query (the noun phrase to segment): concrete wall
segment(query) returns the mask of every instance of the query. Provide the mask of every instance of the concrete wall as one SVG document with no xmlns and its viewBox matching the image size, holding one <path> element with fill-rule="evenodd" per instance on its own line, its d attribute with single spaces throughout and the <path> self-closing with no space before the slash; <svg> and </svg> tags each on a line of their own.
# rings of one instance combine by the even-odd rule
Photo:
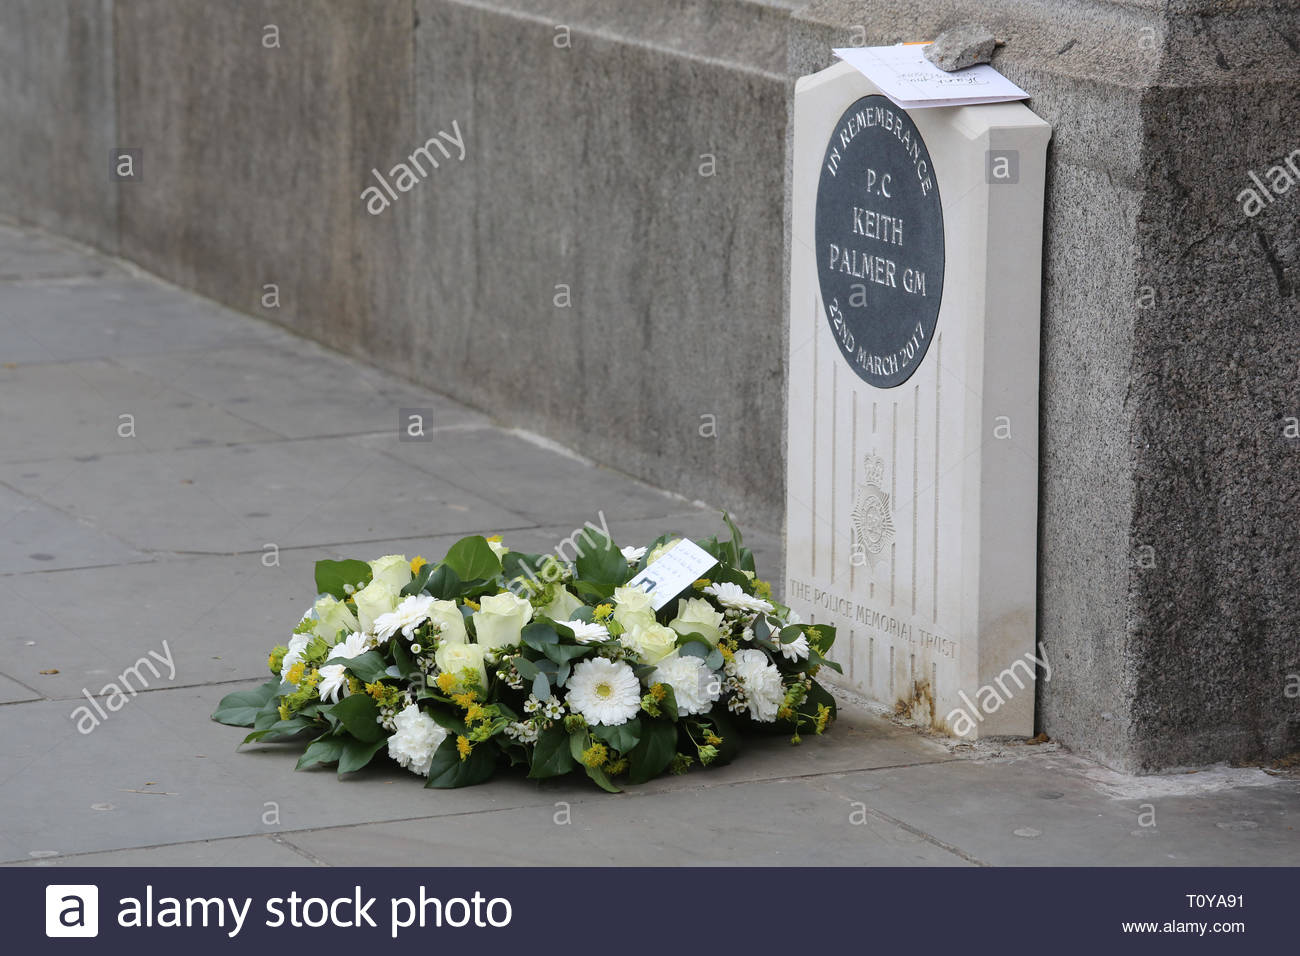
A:
<svg viewBox="0 0 1300 956">
<path fill-rule="evenodd" d="M 251 311 L 577 447 L 589 456 L 773 527 L 782 521 L 785 279 L 783 196 L 788 101 L 793 77 L 828 65 L 830 46 L 923 38 L 961 20 L 982 19 L 1005 40 L 995 65 L 1034 94 L 1031 106 L 1056 127 L 1049 160 L 1043 313 L 1040 635 L 1055 667 L 1038 700 L 1041 729 L 1116 766 L 1140 769 L 1276 755 L 1300 749 L 1300 702 L 1285 696 L 1287 674 L 1300 673 L 1300 556 L 1293 527 L 1300 502 L 1300 442 L 1284 438 L 1285 417 L 1297 414 L 1298 186 L 1254 218 L 1241 214 L 1237 192 L 1300 142 L 1300 4 L 1293 0 L 1091 0 L 642 0 L 228 0 L 9 0 L 0 6 L 0 213 L 68 233 L 241 310 Z M 455 120 L 466 139 L 465 161 L 448 160 L 376 217 L 360 199 L 373 167 L 386 171 Z M 112 186 L 107 179 L 111 146 L 143 148 L 143 181 Z M 262 305 L 269 284 L 278 289 L 278 308 Z"/>
</svg>

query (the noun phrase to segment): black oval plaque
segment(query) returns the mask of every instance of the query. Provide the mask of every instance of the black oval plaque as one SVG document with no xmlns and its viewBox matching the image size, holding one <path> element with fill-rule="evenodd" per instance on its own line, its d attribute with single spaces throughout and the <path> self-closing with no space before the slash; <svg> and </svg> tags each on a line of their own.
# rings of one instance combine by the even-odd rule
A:
<svg viewBox="0 0 1300 956">
<path fill-rule="evenodd" d="M 910 116 L 884 96 L 870 95 L 857 100 L 840 117 L 827 148 L 821 170 L 816 203 L 815 239 L 820 289 L 832 332 L 844 357 L 861 379 L 878 388 L 892 388 L 905 382 L 920 365 L 934 334 L 942 295 L 945 260 L 943 217 L 939 191 L 927 147 Z"/>
</svg>

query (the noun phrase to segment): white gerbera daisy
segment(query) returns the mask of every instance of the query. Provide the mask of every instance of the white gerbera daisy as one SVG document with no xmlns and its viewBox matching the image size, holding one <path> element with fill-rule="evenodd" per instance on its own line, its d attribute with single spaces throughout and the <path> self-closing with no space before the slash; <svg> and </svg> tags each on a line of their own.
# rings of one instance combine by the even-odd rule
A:
<svg viewBox="0 0 1300 956">
<path fill-rule="evenodd" d="M 738 680 L 742 688 L 748 710 L 752 718 L 761 722 L 775 721 L 777 712 L 784 700 L 785 692 L 780 672 L 761 650 L 746 649 L 735 652 L 732 663 L 727 665 L 727 672 Z"/>
<path fill-rule="evenodd" d="M 724 607 L 753 612 L 770 613 L 774 611 L 774 607 L 770 602 L 746 593 L 740 586 L 731 582 L 723 582 L 709 585 L 704 589 L 705 593 L 715 597 Z"/>
<path fill-rule="evenodd" d="M 372 638 L 360 632 L 353 632 L 348 637 L 334 645 L 326 660 L 334 660 L 338 659 L 345 660 L 357 657 L 365 653 L 372 645 Z"/>
<path fill-rule="evenodd" d="M 600 642 L 610 639 L 607 627 L 601 624 L 577 620 L 558 622 L 573 631 L 575 639 L 578 643 L 584 644 Z"/>
<path fill-rule="evenodd" d="M 379 615 L 374 622 L 374 632 L 380 643 L 385 642 L 400 630 L 405 637 L 411 637 L 413 630 L 429 618 L 435 599 L 427 595 L 411 595 L 402 600 L 393 612 Z"/>
<path fill-rule="evenodd" d="M 630 546 L 621 548 L 621 553 L 625 560 L 630 564 L 634 564 L 640 561 L 645 555 L 647 551 L 647 547 L 637 547 Z"/>
<path fill-rule="evenodd" d="M 395 731 L 389 738 L 387 745 L 389 755 L 403 767 L 418 775 L 427 776 L 434 753 L 446 738 L 447 732 L 414 704 L 409 704 L 392 719 Z"/>
<path fill-rule="evenodd" d="M 659 683 L 671 686 L 678 709 L 678 717 L 708 712 L 721 695 L 722 687 L 721 681 L 705 664 L 700 657 L 675 654 L 660 661 L 648 679 L 649 684 Z"/>
<path fill-rule="evenodd" d="M 776 637 L 777 645 L 781 653 L 787 660 L 794 661 L 806 660 L 809 656 L 810 650 L 806 635 L 801 634 L 791 642 L 783 643 Z"/>
<path fill-rule="evenodd" d="M 567 701 L 571 711 L 581 714 L 588 723 L 615 726 L 623 724 L 636 715 L 640 709 L 641 687 L 632 669 L 628 664 L 598 657 L 582 661 L 576 665 L 567 683 L 568 689 Z"/>
<path fill-rule="evenodd" d="M 299 634 L 293 636 L 288 643 L 282 666 L 281 675 L 282 680 L 288 681 L 288 675 L 294 666 L 301 661 L 312 638 L 311 634 Z"/>
<path fill-rule="evenodd" d="M 328 664 L 319 669 L 320 680 L 317 689 L 321 700 L 332 703 L 336 703 L 350 693 L 345 667 L 341 664 Z"/>
</svg>

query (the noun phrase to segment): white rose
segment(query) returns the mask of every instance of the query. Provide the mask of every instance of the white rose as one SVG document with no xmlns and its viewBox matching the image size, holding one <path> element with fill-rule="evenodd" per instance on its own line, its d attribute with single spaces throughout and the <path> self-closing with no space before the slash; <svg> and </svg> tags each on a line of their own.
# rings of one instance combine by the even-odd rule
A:
<svg viewBox="0 0 1300 956">
<path fill-rule="evenodd" d="M 681 542 L 682 538 L 674 538 L 650 551 L 646 561 L 647 566 L 653 563 Z"/>
<path fill-rule="evenodd" d="M 429 619 L 435 624 L 441 627 L 439 640 L 446 643 L 465 643 L 469 641 L 463 615 L 455 602 L 447 600 L 439 600 L 434 602 L 428 613 Z"/>
<path fill-rule="evenodd" d="M 400 592 L 412 580 L 411 566 L 404 555 L 387 555 L 372 561 L 368 562 L 372 572 L 372 581 L 383 581 L 393 592 Z"/>
<path fill-rule="evenodd" d="M 617 587 L 614 592 L 613 598 L 615 602 L 614 618 L 627 632 L 639 627 L 646 627 L 655 623 L 654 611 L 649 592 L 637 587 Z"/>
<path fill-rule="evenodd" d="M 657 624 L 638 627 L 619 636 L 619 640 L 622 645 L 636 652 L 643 664 L 655 664 L 675 651 L 676 647 L 677 634 L 670 628 Z"/>
<path fill-rule="evenodd" d="M 358 620 L 345 603 L 329 595 L 319 598 L 314 607 L 317 617 L 313 630 L 315 634 L 331 644 L 335 641 L 340 631 L 353 632 L 360 629 Z"/>
<path fill-rule="evenodd" d="M 677 616 L 668 625 L 680 635 L 697 634 L 702 637 L 712 645 L 716 645 L 722 634 L 723 615 L 719 612 L 706 600 L 698 598 L 689 598 L 679 602 Z"/>
<path fill-rule="evenodd" d="M 529 602 L 509 592 L 482 598 L 479 611 L 473 613 L 478 643 L 486 649 L 494 649 L 508 645 L 518 643 L 523 626 L 532 618 L 533 608 Z"/>
<path fill-rule="evenodd" d="M 373 633 L 374 622 L 379 617 L 395 610 L 400 600 L 398 590 L 391 588 L 380 578 L 376 578 L 354 596 L 361 630 L 366 633 Z"/>
<path fill-rule="evenodd" d="M 477 644 L 463 643 L 440 643 L 435 653 L 435 663 L 440 671 L 458 676 L 466 669 L 476 672 L 478 683 L 486 689 L 487 677 L 484 662 L 485 647 Z"/>
<path fill-rule="evenodd" d="M 570 619 L 574 611 L 584 606 L 583 602 L 576 597 L 566 588 L 557 588 L 557 593 L 550 603 L 540 609 L 540 613 L 556 621 L 564 622 Z"/>
</svg>

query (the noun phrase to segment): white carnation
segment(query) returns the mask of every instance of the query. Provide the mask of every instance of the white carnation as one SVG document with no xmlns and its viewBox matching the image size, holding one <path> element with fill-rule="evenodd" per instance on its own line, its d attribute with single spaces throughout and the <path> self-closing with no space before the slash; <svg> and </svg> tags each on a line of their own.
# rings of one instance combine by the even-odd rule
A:
<svg viewBox="0 0 1300 956">
<path fill-rule="evenodd" d="M 727 670 L 741 685 L 750 716 L 761 722 L 774 722 L 778 710 L 784 700 L 785 692 L 780 672 L 761 650 L 745 649 L 736 652 Z"/>
<path fill-rule="evenodd" d="M 649 684 L 660 683 L 671 687 L 678 707 L 678 716 L 696 715 L 708 712 L 721 695 L 721 681 L 705 664 L 702 659 L 694 656 L 674 654 L 660 662 L 648 679 Z"/>
<path fill-rule="evenodd" d="M 414 704 L 409 704 L 392 719 L 396 731 L 388 738 L 388 754 L 403 767 L 418 775 L 427 776 L 434 753 L 447 737 L 447 732 Z"/>
</svg>

